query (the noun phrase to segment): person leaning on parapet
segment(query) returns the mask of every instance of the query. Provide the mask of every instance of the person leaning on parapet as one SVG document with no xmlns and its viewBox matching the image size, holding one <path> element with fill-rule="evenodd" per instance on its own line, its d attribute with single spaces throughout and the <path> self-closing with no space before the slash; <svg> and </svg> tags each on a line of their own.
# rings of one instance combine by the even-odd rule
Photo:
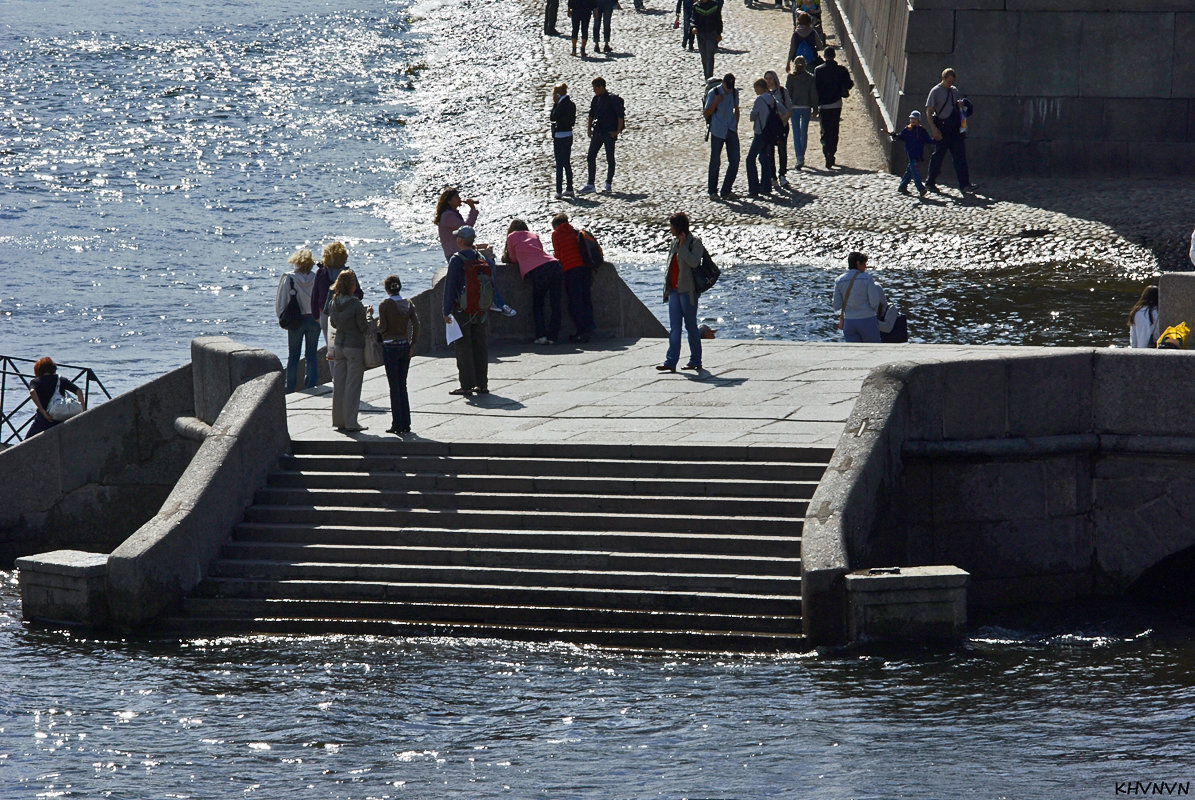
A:
<svg viewBox="0 0 1195 800">
<path fill-rule="evenodd" d="M 939 191 L 936 183 L 947 151 L 951 154 L 954 167 L 961 191 L 965 193 L 974 191 L 975 187 L 971 185 L 965 150 L 965 133 L 962 128 L 965 101 L 961 97 L 955 85 L 955 70 L 948 68 L 941 73 L 941 82 L 930 91 L 926 103 L 926 113 L 930 134 L 937 143 L 931 159 L 926 184 L 928 191 Z"/>
<path fill-rule="evenodd" d="M 454 342 L 460 387 L 449 393 L 460 396 L 470 396 L 475 392 L 488 395 L 488 366 L 487 313 L 492 307 L 509 308 L 503 303 L 493 278 L 495 264 L 491 258 L 480 253 L 474 247 L 476 234 L 472 226 L 462 226 L 453 232 L 457 243 L 457 252 L 449 259 L 444 288 L 442 311 L 446 325 L 455 319 L 461 330 L 461 337 Z"/>
<path fill-rule="evenodd" d="M 401 296 L 402 283 L 398 276 L 390 275 L 385 280 L 383 286 L 388 297 L 378 305 L 377 334 L 382 338 L 384 363 L 390 396 L 392 423 L 387 432 L 400 435 L 411 432 L 411 415 L 407 387 L 407 380 L 412 349 L 418 341 L 420 330 L 420 322 L 413 303 Z"/>
<path fill-rule="evenodd" d="M 333 355 L 332 350 L 333 340 L 330 336 L 327 312 L 327 306 L 331 288 L 346 265 L 348 255 L 345 246 L 340 241 L 334 241 L 323 248 L 321 261 L 317 266 L 315 279 L 312 289 L 312 312 L 320 324 L 328 350 L 327 359 L 332 361 Z M 363 294 L 358 287 L 357 298 L 363 298 Z"/>
<path fill-rule="evenodd" d="M 821 122 L 821 142 L 827 170 L 835 166 L 842 109 L 842 100 L 849 95 L 849 91 L 854 85 L 848 70 L 836 62 L 836 49 L 828 46 L 824 51 L 825 62 L 813 70 L 819 102 L 819 115 Z"/>
<path fill-rule="evenodd" d="M 313 271 L 314 263 L 312 251 L 308 249 L 300 249 L 287 260 L 295 269 L 280 278 L 276 294 L 276 315 L 280 317 L 288 305 L 292 296 L 296 299 L 301 315 L 300 321 L 295 327 L 288 329 L 288 356 L 285 374 L 285 392 L 296 392 L 301 349 L 305 347 L 305 389 L 314 388 L 318 383 L 318 342 L 321 329 L 318 316 L 313 305 L 313 291 L 317 276 Z"/>
<path fill-rule="evenodd" d="M 569 312 L 576 330 L 569 338 L 570 342 L 583 343 L 590 341 L 595 326 L 591 289 L 592 279 L 592 269 L 586 266 L 580 250 L 579 232 L 570 224 L 567 214 L 559 213 L 552 218 L 551 223 L 553 227 L 552 235 L 553 255 L 561 265 Z"/>
<path fill-rule="evenodd" d="M 526 221 L 516 218 L 509 224 L 502 261 L 517 267 L 523 280 L 530 282 L 532 287 L 532 312 L 535 330 L 534 344 L 539 345 L 555 344 L 559 337 L 561 321 L 562 267 L 558 260 L 547 254 L 538 235 L 529 231 Z M 545 302 L 549 307 L 551 316 L 545 317 L 544 308 Z"/>
<path fill-rule="evenodd" d="M 893 140 L 899 139 L 903 141 L 905 147 L 908 163 L 906 170 L 899 184 L 897 191 L 903 194 L 909 193 L 907 187 L 910 180 L 914 181 L 920 196 L 924 196 L 927 191 L 921 180 L 919 169 L 919 163 L 923 156 L 925 145 L 933 141 L 921 125 L 921 113 L 915 110 L 910 113 L 909 121 L 906 127 L 900 131 L 890 133 Z"/>
<path fill-rule="evenodd" d="M 553 90 L 553 105 L 550 116 L 556 177 L 556 199 L 562 199 L 567 184 L 567 195 L 573 196 L 573 174 L 571 164 L 571 152 L 574 139 L 573 131 L 576 115 L 576 106 L 568 95 L 568 86 L 564 83 L 560 83 Z"/>
<path fill-rule="evenodd" d="M 884 300 L 884 294 L 871 274 L 865 272 L 868 259 L 868 255 L 852 251 L 848 256 L 848 270 L 836 280 L 833 293 L 833 309 L 840 312 L 838 327 L 843 330 L 845 342 L 881 343 L 881 338 L 876 314 Z"/>
<path fill-rule="evenodd" d="M 589 110 L 587 127 L 590 140 L 587 156 L 588 178 L 587 184 L 581 189 L 581 193 L 595 192 L 596 164 L 597 153 L 604 148 L 606 153 L 607 169 L 604 191 L 610 192 L 615 171 L 615 146 L 617 138 L 622 132 L 625 124 L 625 107 L 622 98 L 607 91 L 606 82 L 601 76 L 592 80 L 594 95 Z"/>
<path fill-rule="evenodd" d="M 739 97 L 735 84 L 735 75 L 727 72 L 719 85 L 712 88 L 706 95 L 703 113 L 709 122 L 710 138 L 710 156 L 708 172 L 708 192 L 711 199 L 718 197 L 725 199 L 732 197 L 732 189 L 740 164 L 740 145 L 737 130 L 740 112 Z M 721 153 L 725 146 L 727 161 L 727 170 L 719 191 L 718 187 Z"/>
<path fill-rule="evenodd" d="M 332 415 L 334 429 L 344 432 L 357 432 L 367 429 L 358 423 L 358 417 L 364 371 L 365 334 L 373 332 L 372 308 L 365 307 L 358 296 L 360 289 L 355 273 L 349 269 L 344 269 L 333 284 L 329 310 L 330 321 L 336 333 L 332 343 L 336 351 L 333 362 L 333 388 Z"/>
<path fill-rule="evenodd" d="M 655 368 L 662 372 L 675 372 L 680 353 L 682 324 L 687 333 L 690 356 L 684 370 L 700 371 L 702 367 L 702 355 L 701 334 L 697 321 L 698 298 L 693 272 L 701 263 L 704 250 L 701 240 L 691 234 L 689 217 L 683 213 L 676 213 L 669 218 L 670 232 L 673 239 L 665 269 L 664 300 L 668 303 L 670 324 L 669 344 L 664 363 Z"/>
<path fill-rule="evenodd" d="M 49 356 L 36 360 L 34 367 L 34 378 L 30 385 L 30 396 L 36 410 L 25 439 L 29 438 L 59 424 L 63 420 L 55 420 L 49 414 L 48 408 L 55 393 L 64 394 L 68 391 L 74 393 L 83 409 L 87 409 L 83 393 L 74 383 L 57 375 L 57 365 Z"/>
<path fill-rule="evenodd" d="M 1130 310 L 1128 316 L 1128 325 L 1130 333 L 1130 348 L 1154 348 L 1160 335 L 1158 316 L 1159 292 L 1157 285 L 1150 285 L 1144 289 L 1139 299 Z"/>
<path fill-rule="evenodd" d="M 437 225 L 440 240 L 445 259 L 449 260 L 458 250 L 454 231 L 463 226 L 474 226 L 479 214 L 476 201 L 470 197 L 462 201 L 458 188 L 450 187 L 441 194 L 438 200 L 433 222 Z M 470 209 L 467 219 L 461 216 L 459 208 L 463 201 Z"/>
<path fill-rule="evenodd" d="M 722 0 L 696 0 L 693 9 L 693 24 L 705 80 L 707 81 L 714 75 L 715 54 L 723 33 Z"/>
<path fill-rule="evenodd" d="M 792 103 L 790 121 L 790 127 L 797 170 L 804 167 L 808 138 L 808 128 L 811 117 L 816 117 L 818 110 L 818 98 L 814 76 L 808 71 L 805 58 L 798 54 L 789 65 L 790 73 L 786 79 L 786 88 Z"/>
</svg>

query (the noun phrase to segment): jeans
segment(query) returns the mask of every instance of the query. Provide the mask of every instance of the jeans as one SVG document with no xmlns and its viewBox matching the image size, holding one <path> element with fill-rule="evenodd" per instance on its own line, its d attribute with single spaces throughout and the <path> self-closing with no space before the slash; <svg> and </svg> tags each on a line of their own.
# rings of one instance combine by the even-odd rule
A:
<svg viewBox="0 0 1195 800">
<path fill-rule="evenodd" d="M 589 35 L 590 23 L 593 19 L 595 10 L 594 6 L 583 6 L 579 4 L 572 9 L 572 40 L 577 40 L 579 31 L 582 42 L 587 42 Z"/>
<path fill-rule="evenodd" d="M 842 108 L 821 108 L 819 114 L 821 122 L 821 141 L 823 153 L 828 163 L 834 159 L 839 141 L 839 128 Z"/>
<path fill-rule="evenodd" d="M 711 195 L 718 191 L 717 183 L 721 165 L 721 152 L 724 145 L 726 150 L 727 164 L 727 171 L 721 187 L 721 195 L 725 196 L 729 194 L 736 178 L 740 163 L 740 149 L 737 131 L 728 130 L 725 139 L 711 134 L 711 147 L 708 178 L 708 190 Z"/>
<path fill-rule="evenodd" d="M 936 184 L 946 153 L 950 152 L 953 164 L 959 182 L 960 190 L 970 186 L 969 171 L 966 160 L 965 145 L 965 135 L 958 130 L 957 114 L 950 119 L 955 120 L 953 126 L 949 120 L 939 124 L 939 129 L 943 137 L 937 142 L 930 161 L 927 184 L 932 185 Z"/>
<path fill-rule="evenodd" d="M 917 162 L 910 158 L 905 172 L 899 185 L 899 190 L 905 190 L 910 180 L 914 181 L 919 192 L 924 192 L 925 190 L 921 179 Z"/>
<path fill-rule="evenodd" d="M 600 3 L 596 6 L 593 28 L 593 36 L 595 43 L 595 48 L 602 37 L 602 30 L 604 27 L 604 39 L 609 46 L 612 16 L 615 7 L 612 1 L 607 5 Z"/>
<path fill-rule="evenodd" d="M 573 141 L 573 136 L 553 138 L 553 144 L 556 172 L 556 194 L 562 193 L 562 182 L 567 178 L 567 188 L 570 193 L 573 189 L 573 175 L 571 165 L 571 152 Z"/>
<path fill-rule="evenodd" d="M 544 33 L 550 35 L 555 33 L 558 16 L 558 10 L 559 0 L 546 0 L 545 9 L 545 14 Z"/>
<path fill-rule="evenodd" d="M 793 107 L 790 122 L 792 133 L 793 148 L 798 167 L 803 166 L 808 142 L 808 128 L 812 110 L 808 107 L 800 108 Z"/>
<path fill-rule="evenodd" d="M 532 309 L 536 338 L 545 337 L 553 341 L 558 340 L 561 323 L 562 266 L 559 261 L 553 260 L 532 269 L 525 277 L 532 283 Z M 550 309 L 550 317 L 545 318 L 544 307 L 546 302 Z"/>
<path fill-rule="evenodd" d="M 844 337 L 846 342 L 873 343 L 880 343 L 881 340 L 877 317 L 873 316 L 856 319 L 844 319 Z"/>
<path fill-rule="evenodd" d="M 682 47 L 689 47 L 694 44 L 693 21 L 693 0 L 683 0 L 682 5 Z"/>
<path fill-rule="evenodd" d="M 715 55 L 718 44 L 718 34 L 714 33 L 704 33 L 699 31 L 697 34 L 697 42 L 703 67 L 704 75 L 707 81 L 712 77 L 714 70 Z"/>
<path fill-rule="evenodd" d="M 359 428 L 358 417 L 364 371 L 364 347 L 351 348 L 336 346 L 335 360 L 333 362 L 333 397 L 332 408 L 333 426 L 337 428 Z"/>
<path fill-rule="evenodd" d="M 465 390 L 480 389 L 488 389 L 488 354 L 487 325 L 485 321 L 475 322 L 468 321 L 468 317 L 462 314 L 453 313 L 462 331 L 462 337 L 454 342 L 460 388 Z"/>
<path fill-rule="evenodd" d="M 747 158 L 748 193 L 771 192 L 771 181 L 774 170 L 772 146 L 764 144 L 764 137 L 760 134 L 754 134 Z"/>
<path fill-rule="evenodd" d="M 786 126 L 776 140 L 772 154 L 774 165 L 778 165 L 778 175 L 783 176 L 787 171 L 787 145 L 789 132 Z M 777 166 L 774 166 L 773 173 L 776 172 Z"/>
<path fill-rule="evenodd" d="M 681 292 L 672 288 L 668 297 L 670 326 L 669 345 L 664 365 L 674 369 L 678 363 L 681 344 L 681 331 L 682 323 L 687 332 L 690 352 L 689 364 L 701 367 L 702 355 L 701 337 L 696 317 L 698 304 L 695 293 Z"/>
<path fill-rule="evenodd" d="M 591 139 L 587 155 L 588 177 L 588 184 L 593 186 L 595 181 L 597 153 L 604 147 L 605 149 L 607 166 L 606 183 L 612 183 L 615 171 L 615 148 L 616 138 L 605 131 L 595 131 Z"/>
<path fill-rule="evenodd" d="M 300 349 L 305 346 L 305 360 L 306 368 L 304 388 L 312 388 L 318 384 L 318 363 L 317 354 L 320 325 L 311 315 L 303 315 L 299 325 L 288 331 L 288 357 L 285 376 L 285 392 L 290 393 L 296 391 L 298 367 L 300 359 Z"/>
<path fill-rule="evenodd" d="M 389 388 L 393 430 L 401 432 L 409 431 L 411 427 L 411 418 L 407 387 L 407 378 L 410 362 L 410 342 L 383 343 L 384 365 Z"/>
<path fill-rule="evenodd" d="M 569 313 L 574 323 L 576 335 L 582 337 L 590 335 L 595 327 L 591 291 L 592 271 L 589 267 L 577 266 L 563 273 L 565 287 L 568 303 Z"/>
</svg>

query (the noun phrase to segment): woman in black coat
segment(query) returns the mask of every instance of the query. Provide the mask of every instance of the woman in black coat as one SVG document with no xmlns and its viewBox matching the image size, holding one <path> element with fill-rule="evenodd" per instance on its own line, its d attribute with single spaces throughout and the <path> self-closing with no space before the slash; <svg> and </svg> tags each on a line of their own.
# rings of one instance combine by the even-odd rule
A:
<svg viewBox="0 0 1195 800">
<path fill-rule="evenodd" d="M 567 84 L 561 83 L 553 89 L 553 106 L 550 114 L 551 126 L 553 137 L 556 172 L 556 199 L 562 199 L 563 178 L 567 177 L 567 195 L 573 196 L 573 177 L 571 165 L 571 152 L 573 141 L 573 131 L 576 115 L 576 106 L 567 93 L 568 89 Z"/>
</svg>

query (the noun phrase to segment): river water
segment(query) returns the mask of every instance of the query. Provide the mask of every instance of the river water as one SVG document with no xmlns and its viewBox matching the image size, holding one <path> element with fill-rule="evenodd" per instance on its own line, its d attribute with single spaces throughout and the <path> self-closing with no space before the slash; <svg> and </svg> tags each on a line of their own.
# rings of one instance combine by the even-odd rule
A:
<svg viewBox="0 0 1195 800">
<path fill-rule="evenodd" d="M 356 638 L 243 638 L 175 644 L 94 640 L 22 627 L 14 574 L 0 574 L 0 797 L 278 797 L 289 791 L 316 797 L 524 797 L 1113 798 L 1117 781 L 1192 779 L 1195 655 L 1189 625 L 1147 613 L 1091 614 L 1033 631 L 980 626 L 961 650 L 866 657 L 681 657 L 490 642 Z M 188 360 L 191 337 L 221 333 L 278 351 L 283 344 L 271 308 L 277 277 L 292 249 L 342 239 L 366 281 L 398 271 L 412 292 L 424 288 L 440 261 L 431 236 L 416 241 L 396 215 L 430 216 L 431 208 L 395 208 L 393 198 L 413 159 L 406 133 L 424 46 L 408 2 L 317 0 L 230 2 L 8 2 L 0 13 L 0 269 L 0 353 L 92 366 L 115 394 Z M 895 294 L 919 298 L 914 336 L 924 341 L 1109 345 L 1123 338 L 1121 318 L 1140 277 L 1098 263 L 990 269 L 980 275 L 888 268 L 882 280 Z M 837 269 L 825 264 L 725 263 L 726 276 L 702 310 L 723 336 L 821 340 L 834 337 L 824 291 Z M 616 252 L 621 273 L 657 313 L 658 257 Z"/>
</svg>

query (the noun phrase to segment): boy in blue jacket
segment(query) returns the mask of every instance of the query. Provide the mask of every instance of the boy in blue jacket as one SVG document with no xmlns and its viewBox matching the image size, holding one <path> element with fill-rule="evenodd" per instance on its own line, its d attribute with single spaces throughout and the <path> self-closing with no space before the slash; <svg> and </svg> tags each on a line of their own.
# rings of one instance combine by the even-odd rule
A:
<svg viewBox="0 0 1195 800">
<path fill-rule="evenodd" d="M 928 132 L 921 126 L 921 115 L 919 111 L 913 111 L 910 115 L 908 126 L 899 132 L 890 134 L 893 140 L 899 139 L 903 140 L 908 158 L 908 165 L 898 188 L 899 193 L 908 194 L 907 186 L 911 179 L 915 182 L 920 196 L 924 197 L 926 193 L 919 171 L 918 162 L 922 159 L 925 145 L 932 143 L 932 139 Z"/>
</svg>

